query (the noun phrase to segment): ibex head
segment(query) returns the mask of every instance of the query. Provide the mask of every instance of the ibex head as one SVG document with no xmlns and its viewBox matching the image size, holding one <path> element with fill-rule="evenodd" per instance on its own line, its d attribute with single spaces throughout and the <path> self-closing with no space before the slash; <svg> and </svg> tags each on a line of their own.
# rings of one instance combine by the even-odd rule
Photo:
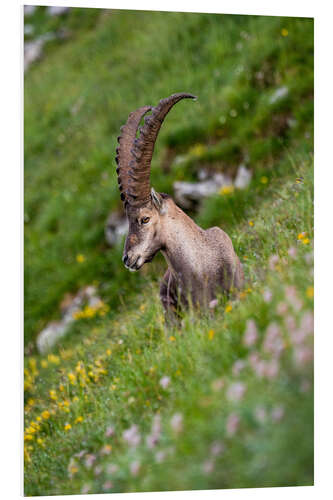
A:
<svg viewBox="0 0 333 500">
<path fill-rule="evenodd" d="M 155 255 L 163 246 L 163 218 L 167 213 L 167 196 L 156 192 L 150 185 L 150 168 L 155 142 L 164 118 L 174 104 L 184 98 L 196 98 L 192 94 L 178 93 L 164 99 L 154 108 L 147 106 L 140 108 L 130 114 L 126 123 L 121 130 L 121 134 L 118 138 L 119 145 L 116 159 L 119 189 L 129 223 L 129 232 L 125 244 L 123 256 L 123 261 L 126 267 L 133 271 L 141 268 L 143 264 L 152 260 Z M 145 118 L 144 124 L 140 129 L 139 138 L 136 137 L 140 121 L 148 111 L 152 111 L 150 115 Z"/>
</svg>

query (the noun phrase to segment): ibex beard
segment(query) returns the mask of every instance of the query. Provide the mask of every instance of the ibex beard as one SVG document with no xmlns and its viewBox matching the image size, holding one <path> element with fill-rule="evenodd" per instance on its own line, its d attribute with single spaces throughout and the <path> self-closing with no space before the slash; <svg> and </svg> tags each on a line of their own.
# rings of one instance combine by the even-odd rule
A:
<svg viewBox="0 0 333 500">
<path fill-rule="evenodd" d="M 129 230 L 124 249 L 123 262 L 129 270 L 136 271 L 146 263 L 151 261 L 160 250 L 167 261 L 168 268 L 161 282 L 160 295 L 162 303 L 167 313 L 172 313 L 178 310 L 181 305 L 187 306 L 190 300 L 193 305 L 205 307 L 221 292 L 228 293 L 243 286 L 244 279 L 242 267 L 229 237 L 222 229 L 215 227 L 205 230 L 201 228 L 176 205 L 170 196 L 155 191 L 150 185 L 150 167 L 155 142 L 163 120 L 173 105 L 184 98 L 195 98 L 192 94 L 180 93 L 161 100 L 156 107 L 145 106 L 131 113 L 118 139 L 119 143 L 116 160 L 119 187 L 129 224 Z M 152 112 L 145 119 L 138 138 L 136 137 L 141 119 L 148 111 Z"/>
</svg>

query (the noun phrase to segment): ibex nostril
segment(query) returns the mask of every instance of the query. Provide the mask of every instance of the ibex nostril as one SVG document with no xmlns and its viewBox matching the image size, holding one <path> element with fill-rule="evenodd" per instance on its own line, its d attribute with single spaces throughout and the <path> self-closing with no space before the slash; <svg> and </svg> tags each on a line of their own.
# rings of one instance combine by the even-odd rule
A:
<svg viewBox="0 0 333 500">
<path fill-rule="evenodd" d="M 126 255 L 123 256 L 122 260 L 124 264 L 126 264 L 128 257 L 127 253 Z"/>
</svg>

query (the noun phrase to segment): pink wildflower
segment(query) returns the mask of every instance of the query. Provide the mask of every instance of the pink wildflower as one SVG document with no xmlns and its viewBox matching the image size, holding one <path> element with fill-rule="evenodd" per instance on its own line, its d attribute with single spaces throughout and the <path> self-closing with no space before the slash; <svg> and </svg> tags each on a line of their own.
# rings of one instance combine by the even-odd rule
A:
<svg viewBox="0 0 333 500">
<path fill-rule="evenodd" d="M 114 435 L 114 427 L 110 426 L 108 426 L 106 430 L 105 435 L 107 437 L 112 437 L 110 436 Z"/>
<path fill-rule="evenodd" d="M 107 491 L 113 488 L 113 483 L 109 480 L 105 482 L 102 487 L 104 491 Z"/>
<path fill-rule="evenodd" d="M 212 456 L 216 457 L 222 454 L 225 448 L 224 444 L 223 443 L 219 441 L 216 441 L 212 443 L 210 450 Z"/>
<path fill-rule="evenodd" d="M 212 381 L 211 386 L 213 391 L 216 392 L 220 391 L 224 386 L 224 380 L 223 378 L 219 378 Z"/>
<path fill-rule="evenodd" d="M 147 436 L 146 441 L 147 447 L 150 449 L 154 448 L 158 442 L 160 438 L 161 430 L 161 416 L 158 414 L 156 414 L 153 419 L 151 431 L 151 433 Z"/>
<path fill-rule="evenodd" d="M 295 258 L 297 254 L 297 250 L 295 246 L 294 248 L 293 246 L 289 248 L 288 251 L 288 255 L 293 258 Z"/>
<path fill-rule="evenodd" d="M 277 406 L 272 409 L 271 416 L 274 422 L 275 421 L 279 421 L 283 418 L 284 414 L 284 410 L 283 406 Z"/>
<path fill-rule="evenodd" d="M 245 393 L 246 389 L 246 385 L 241 382 L 236 382 L 232 384 L 231 384 L 228 390 L 226 395 L 228 400 L 231 401 L 235 402 L 240 401 L 243 397 Z"/>
<path fill-rule="evenodd" d="M 109 464 L 107 467 L 107 473 L 111 475 L 116 473 L 119 469 L 118 465 L 116 464 Z"/>
<path fill-rule="evenodd" d="M 296 329 L 296 322 L 295 318 L 291 315 L 288 315 L 285 319 L 285 324 L 287 329 L 290 333 Z"/>
<path fill-rule="evenodd" d="M 264 351 L 275 355 L 279 356 L 284 348 L 284 343 L 281 335 L 279 326 L 273 321 L 267 328 L 263 346 Z"/>
<path fill-rule="evenodd" d="M 300 387 L 300 392 L 304 393 L 309 391 L 311 387 L 309 380 L 305 379 L 304 378 L 301 382 Z"/>
<path fill-rule="evenodd" d="M 310 252 L 305 255 L 305 260 L 308 265 L 311 265 L 313 261 L 313 255 L 314 257 L 313 251 Z"/>
<path fill-rule="evenodd" d="M 214 299 L 210 301 L 209 304 L 209 308 L 212 309 L 216 308 L 218 304 L 218 300 L 216 299 Z"/>
<path fill-rule="evenodd" d="M 272 299 L 273 295 L 270 289 L 265 289 L 263 293 L 263 298 L 266 303 L 270 303 Z"/>
<path fill-rule="evenodd" d="M 265 370 L 264 370 L 266 378 L 272 379 L 276 377 L 278 375 L 279 371 L 279 363 L 277 359 L 275 358 L 273 358 L 265 363 Z"/>
<path fill-rule="evenodd" d="M 313 350 L 308 346 L 297 346 L 294 352 L 294 358 L 295 364 L 300 367 L 301 367 L 307 364 L 312 361 L 313 357 Z"/>
<path fill-rule="evenodd" d="M 162 388 L 165 389 L 169 386 L 170 382 L 170 377 L 166 376 L 163 376 L 160 381 L 161 382 L 159 382 Z"/>
<path fill-rule="evenodd" d="M 233 375 L 239 375 L 239 373 L 243 370 L 246 365 L 245 361 L 240 359 L 237 359 L 233 365 L 232 370 Z"/>
<path fill-rule="evenodd" d="M 96 460 L 96 456 L 92 454 L 87 454 L 85 458 L 85 465 L 87 469 L 91 468 L 95 461 Z"/>
<path fill-rule="evenodd" d="M 288 307 L 286 303 L 284 302 L 279 302 L 276 309 L 278 315 L 283 316 L 287 313 L 288 309 Z"/>
<path fill-rule="evenodd" d="M 140 443 L 141 439 L 141 437 L 138 431 L 138 429 L 137 425 L 132 425 L 131 427 L 123 432 L 123 437 L 124 439 L 130 446 L 135 447 Z"/>
<path fill-rule="evenodd" d="M 81 490 L 81 494 L 88 494 L 91 490 L 91 485 L 89 484 L 84 484 Z"/>
<path fill-rule="evenodd" d="M 302 316 L 300 328 L 305 334 L 306 335 L 310 335 L 313 333 L 314 327 L 314 319 L 313 312 L 311 311 L 305 311 L 303 315 Z"/>
<path fill-rule="evenodd" d="M 226 431 L 227 435 L 231 437 L 232 436 L 237 432 L 239 425 L 240 420 L 239 416 L 235 413 L 231 413 L 228 417 L 226 424 Z"/>
<path fill-rule="evenodd" d="M 137 459 L 130 464 L 130 472 L 133 477 L 136 477 L 139 473 L 141 465 L 139 461 Z"/>
<path fill-rule="evenodd" d="M 243 339 L 243 344 L 248 347 L 252 346 L 256 343 L 258 336 L 258 334 L 256 324 L 254 320 L 253 319 L 249 319 L 246 324 L 246 328 Z"/>
<path fill-rule="evenodd" d="M 271 256 L 269 260 L 269 266 L 270 270 L 274 271 L 279 261 L 279 256 L 275 254 Z"/>
<path fill-rule="evenodd" d="M 178 413 L 175 413 L 171 419 L 170 423 L 171 427 L 174 431 L 174 432 L 179 433 L 183 430 L 183 418 L 182 414 Z"/>
<path fill-rule="evenodd" d="M 102 466 L 98 465 L 97 465 L 94 470 L 94 475 L 97 476 L 101 474 L 103 469 L 102 470 Z"/>
<path fill-rule="evenodd" d="M 286 297 L 290 304 L 294 309 L 295 311 L 299 311 L 302 307 L 303 303 L 299 298 L 297 295 L 296 288 L 293 286 L 287 286 L 285 289 Z"/>
<path fill-rule="evenodd" d="M 214 463 L 212 460 L 206 460 L 203 464 L 202 468 L 204 473 L 207 474 L 207 475 L 212 473 L 214 469 L 215 464 Z"/>
</svg>

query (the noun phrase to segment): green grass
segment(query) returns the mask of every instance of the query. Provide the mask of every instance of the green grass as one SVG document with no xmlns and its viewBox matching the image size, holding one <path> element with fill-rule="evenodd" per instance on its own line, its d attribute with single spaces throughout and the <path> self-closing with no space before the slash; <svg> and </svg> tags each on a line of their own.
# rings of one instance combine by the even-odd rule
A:
<svg viewBox="0 0 333 500">
<path fill-rule="evenodd" d="M 63 26 L 72 32 L 68 41 L 48 43 L 43 59 L 30 68 L 25 78 L 25 423 L 26 434 L 25 495 L 38 495 L 114 491 L 140 491 L 303 485 L 313 484 L 313 448 L 312 333 L 302 336 L 312 311 L 313 181 L 312 153 L 313 147 L 313 22 L 309 19 L 274 18 L 74 9 L 53 27 L 41 8 L 31 20 L 40 34 Z M 151 170 L 154 188 L 171 194 L 174 179 L 194 180 L 200 166 L 233 172 L 243 162 L 254 172 L 249 189 L 208 198 L 193 216 L 203 228 L 218 224 L 229 233 L 244 266 L 247 281 L 246 290 L 229 304 L 221 296 L 217 307 L 211 314 L 186 312 L 180 329 L 166 328 L 158 295 L 158 282 L 166 266 L 160 256 L 134 276 L 121 265 L 121 245 L 109 250 L 104 241 L 104 222 L 110 210 L 121 209 L 114 165 L 116 137 L 129 112 L 144 104 L 156 104 L 159 99 L 177 91 L 189 91 L 199 96 L 197 103 L 180 102 L 166 119 L 158 141 Z M 65 294 L 95 282 L 109 312 L 73 322 L 69 335 L 59 343 L 49 357 L 36 354 L 35 337 L 45 324 L 60 315 L 59 305 Z M 248 360 L 253 350 L 273 368 L 273 354 L 265 351 L 266 329 L 277 323 L 283 343 L 277 373 L 260 377 Z M 152 450 L 145 444 L 155 414 L 162 418 L 159 441 Z M 248 319 L 255 320 L 259 336 L 254 347 L 245 347 L 243 340 Z M 127 444 L 122 432 L 135 424 L 142 439 L 136 448 Z M 239 402 L 230 399 L 229 388 L 237 381 L 246 390 Z M 234 413 L 240 420 L 234 435 L 227 432 L 227 419 Z M 173 414 L 182 414 L 183 426 L 177 431 L 169 424 Z M 213 458 L 210 449 L 215 441 L 223 444 L 224 452 Z M 274 93 L 287 86 L 287 95 L 272 103 Z M 235 362 L 244 361 L 243 370 L 235 374 Z M 106 438 L 105 431 L 112 424 L 115 435 Z M 165 390 L 160 383 L 162 377 L 171 378 Z M 84 254 L 84 263 L 77 262 L 77 254 Z M 292 246 L 297 249 L 294 257 L 287 252 Z M 135 463 L 141 464 L 135 476 Z"/>
</svg>

